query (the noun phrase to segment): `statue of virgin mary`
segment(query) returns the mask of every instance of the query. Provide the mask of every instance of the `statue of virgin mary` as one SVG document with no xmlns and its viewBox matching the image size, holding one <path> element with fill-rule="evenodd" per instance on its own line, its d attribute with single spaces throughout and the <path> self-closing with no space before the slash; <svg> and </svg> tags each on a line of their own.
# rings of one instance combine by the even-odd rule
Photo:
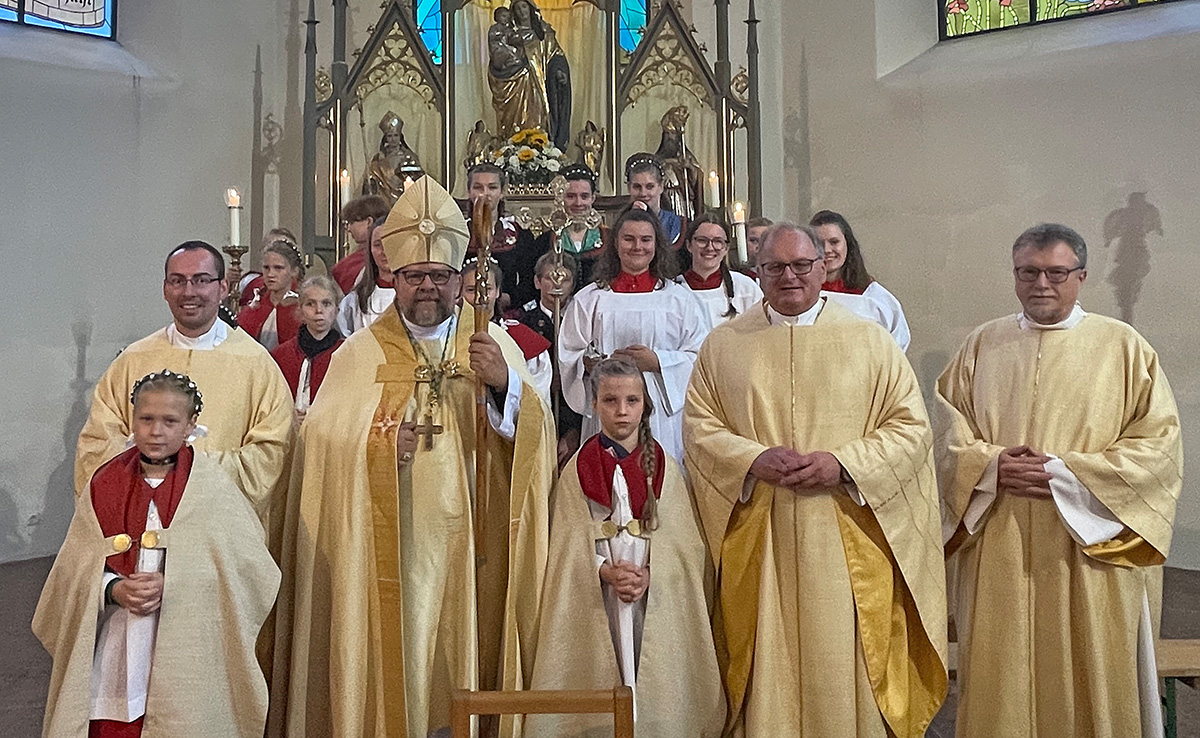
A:
<svg viewBox="0 0 1200 738">
<path fill-rule="evenodd" d="M 488 77 L 497 119 L 497 133 L 504 138 L 526 128 L 539 128 L 547 132 L 556 147 L 564 151 L 569 143 L 571 112 L 571 80 L 569 63 L 552 26 L 544 21 L 538 8 L 531 0 L 513 0 L 509 15 L 496 10 L 496 22 L 488 33 L 490 62 Z M 516 56 L 511 52 L 517 46 Z"/>
</svg>

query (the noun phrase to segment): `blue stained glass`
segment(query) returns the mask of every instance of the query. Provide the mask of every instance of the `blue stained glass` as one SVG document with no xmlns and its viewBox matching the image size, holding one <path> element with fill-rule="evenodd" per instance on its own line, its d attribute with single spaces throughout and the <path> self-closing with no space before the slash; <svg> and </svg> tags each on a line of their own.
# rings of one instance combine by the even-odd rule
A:
<svg viewBox="0 0 1200 738">
<path fill-rule="evenodd" d="M 621 0 L 619 19 L 620 45 L 625 51 L 630 52 L 634 51 L 643 37 L 648 20 L 647 0 Z"/>
<path fill-rule="evenodd" d="M 5 7 L 0 7 L 0 21 L 17 21 L 17 14 L 15 10 L 12 10 Z"/>
<path fill-rule="evenodd" d="M 26 25 L 43 27 L 113 39 L 113 17 L 115 0 L 25 0 L 25 10 L 24 21 Z"/>
<path fill-rule="evenodd" d="M 430 53 L 435 64 L 440 64 L 442 60 L 442 25 L 441 0 L 416 0 L 414 7 L 415 18 L 418 32 L 423 42 Z"/>
</svg>

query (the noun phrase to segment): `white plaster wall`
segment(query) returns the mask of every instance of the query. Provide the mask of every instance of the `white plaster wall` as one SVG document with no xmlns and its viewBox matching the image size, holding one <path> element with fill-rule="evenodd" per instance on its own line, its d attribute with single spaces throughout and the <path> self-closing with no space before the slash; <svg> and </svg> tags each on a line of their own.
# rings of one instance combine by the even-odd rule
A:
<svg viewBox="0 0 1200 738">
<path fill-rule="evenodd" d="M 903 301 L 914 336 L 910 358 L 927 392 L 965 335 L 980 322 L 1020 309 L 1013 294 L 1008 252 L 1014 239 L 1025 227 L 1046 219 L 1070 224 L 1082 233 L 1090 246 L 1089 278 L 1081 297 L 1086 310 L 1118 316 L 1112 285 L 1106 282 L 1117 246 L 1105 248 L 1103 225 L 1107 216 L 1125 205 L 1130 194 L 1142 191 L 1161 213 L 1164 235 L 1148 234 L 1152 270 L 1144 283 L 1133 323 L 1158 350 L 1181 408 L 1187 479 L 1177 518 L 1172 565 L 1200 568 L 1200 495 L 1193 480 L 1200 478 L 1200 304 L 1193 288 L 1200 273 L 1200 207 L 1200 153 L 1196 125 L 1200 112 L 1200 4 L 1186 2 L 929 46 L 937 34 L 933 7 L 923 0 L 776 0 L 782 9 L 784 86 L 783 95 L 786 206 L 776 214 L 804 220 L 817 208 L 832 208 L 846 214 L 863 242 L 870 270 Z M 913 26 L 911 16 L 928 12 L 927 26 Z"/>
<path fill-rule="evenodd" d="M 230 0 L 121 0 L 118 24 L 120 44 L 0 23 L 0 189 L 0 259 L 7 288 L 0 291 L 0 311 L 8 327 L 0 335 L 0 373 L 6 389 L 0 396 L 0 562 L 48 554 L 57 550 L 72 513 L 73 446 L 90 400 L 90 387 L 119 349 L 170 320 L 160 291 L 163 258 L 172 245 L 193 237 L 224 244 L 228 222 L 220 200 L 223 186 L 249 183 L 255 43 L 264 43 L 264 62 L 272 74 L 281 32 L 274 3 L 241 3 Z"/>
</svg>

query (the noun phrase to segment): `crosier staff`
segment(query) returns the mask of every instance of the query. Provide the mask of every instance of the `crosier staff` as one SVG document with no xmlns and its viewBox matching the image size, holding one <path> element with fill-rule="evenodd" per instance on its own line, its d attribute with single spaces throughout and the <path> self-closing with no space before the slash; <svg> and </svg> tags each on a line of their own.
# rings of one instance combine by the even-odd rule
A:
<svg viewBox="0 0 1200 738">
<path fill-rule="evenodd" d="M 490 391 L 482 375 L 476 374 L 476 435 L 475 454 L 476 476 L 474 510 L 474 535 L 477 567 L 485 563 L 486 520 L 488 505 L 487 482 L 487 439 L 489 423 L 487 405 Z M 491 275 L 490 270 L 492 234 L 491 205 L 481 198 L 473 204 L 471 226 L 476 246 L 476 259 L 474 313 L 475 335 L 487 335 L 490 318 L 487 309 Z"/>
</svg>

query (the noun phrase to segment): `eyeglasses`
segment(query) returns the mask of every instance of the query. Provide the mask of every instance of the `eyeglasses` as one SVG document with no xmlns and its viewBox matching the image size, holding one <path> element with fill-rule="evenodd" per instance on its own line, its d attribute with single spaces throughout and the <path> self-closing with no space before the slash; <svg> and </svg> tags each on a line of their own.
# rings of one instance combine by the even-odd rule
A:
<svg viewBox="0 0 1200 738">
<path fill-rule="evenodd" d="M 197 274 L 190 278 L 179 275 L 172 275 L 165 278 L 165 284 L 172 289 L 181 289 L 186 285 L 190 284 L 197 287 L 206 287 L 216 282 L 220 281 L 218 277 L 208 274 Z"/>
<path fill-rule="evenodd" d="M 702 248 L 711 246 L 719 249 L 726 248 L 729 242 L 726 238 L 693 237 L 692 241 L 698 246 Z"/>
<path fill-rule="evenodd" d="M 448 269 L 428 271 L 419 270 L 399 271 L 400 274 L 408 285 L 413 286 L 419 286 L 424 283 L 427 276 L 435 286 L 442 286 L 448 283 L 454 272 Z"/>
<path fill-rule="evenodd" d="M 1070 269 L 1063 267 L 1053 267 L 1045 269 L 1041 269 L 1030 266 L 1019 267 L 1014 269 L 1014 273 L 1019 281 L 1029 283 L 1036 282 L 1043 273 L 1046 275 L 1048 282 L 1057 284 L 1065 282 L 1072 272 L 1083 270 L 1086 267 L 1080 266 Z"/>
<path fill-rule="evenodd" d="M 807 259 L 800 259 L 792 262 L 767 262 L 759 266 L 759 272 L 771 278 L 778 278 L 784 275 L 785 269 L 790 269 L 792 273 L 798 276 L 804 276 L 810 273 L 817 260 Z"/>
</svg>

